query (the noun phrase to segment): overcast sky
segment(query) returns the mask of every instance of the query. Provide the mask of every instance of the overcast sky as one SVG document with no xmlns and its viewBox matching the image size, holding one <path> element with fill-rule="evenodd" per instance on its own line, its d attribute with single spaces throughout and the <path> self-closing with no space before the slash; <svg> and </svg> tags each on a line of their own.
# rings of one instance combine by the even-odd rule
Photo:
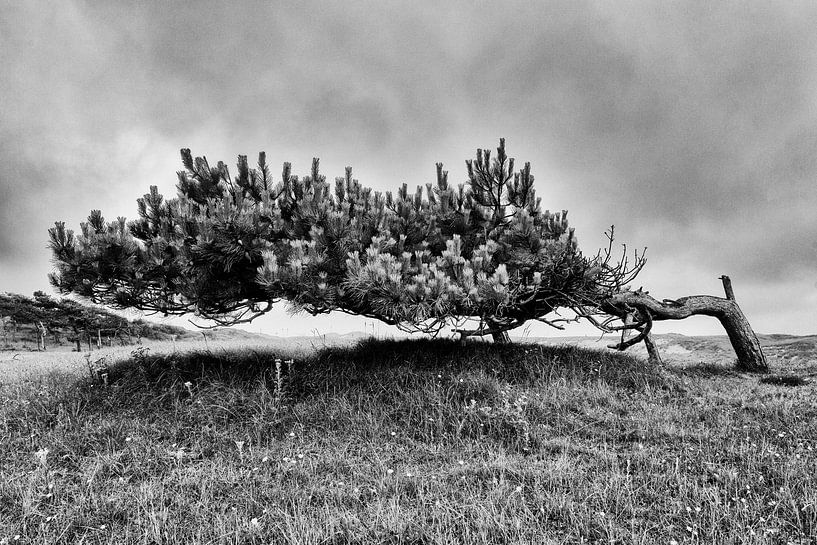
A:
<svg viewBox="0 0 817 545">
<path fill-rule="evenodd" d="M 46 230 L 58 219 L 76 228 L 92 208 L 100 208 L 107 218 L 136 216 L 136 199 L 155 183 L 166 196 L 173 196 L 180 148 L 234 165 L 236 156 L 265 150 L 274 165 L 291 160 L 295 173 L 306 174 L 315 155 L 330 180 L 350 164 L 360 182 L 383 190 L 433 181 L 436 161 L 444 161 L 453 181 L 465 181 L 464 159 L 505 137 L 510 156 L 530 162 L 545 209 L 568 209 L 583 251 L 593 254 L 604 242 L 604 229 L 615 223 L 619 242 L 648 249 L 648 263 L 638 282 L 660 299 L 696 294 L 723 294 L 718 276 L 730 274 L 741 306 L 758 332 L 817 333 L 817 2 L 550 2 L 522 3 L 384 2 L 100 2 L 0 1 L 0 290 L 27 294 L 46 287 L 50 263 Z M 362 322 L 343 316 L 330 318 L 288 317 L 282 308 L 255 326 L 273 334 L 360 330 Z M 712 319 L 699 318 L 660 325 L 659 332 L 723 333 Z"/>
</svg>

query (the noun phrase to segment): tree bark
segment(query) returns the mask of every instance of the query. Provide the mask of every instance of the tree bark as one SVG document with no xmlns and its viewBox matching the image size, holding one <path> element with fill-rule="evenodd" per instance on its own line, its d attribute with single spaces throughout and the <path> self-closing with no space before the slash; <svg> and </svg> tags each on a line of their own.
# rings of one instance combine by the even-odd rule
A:
<svg viewBox="0 0 817 545">
<path fill-rule="evenodd" d="M 511 342 L 509 334 L 507 330 L 500 330 L 501 326 L 499 323 L 486 319 L 486 324 L 490 330 L 495 330 L 491 333 L 494 344 L 508 344 Z"/>
<path fill-rule="evenodd" d="M 757 337 L 735 299 L 728 276 L 722 276 L 726 298 L 704 295 L 698 295 L 669 300 L 659 301 L 641 291 L 625 291 L 613 295 L 603 302 L 602 309 L 610 314 L 625 317 L 633 308 L 643 312 L 648 312 L 654 321 L 683 319 L 695 315 L 705 315 L 717 318 L 725 330 L 737 357 L 737 368 L 742 371 L 755 372 L 769 372 L 768 364 Z"/>
<path fill-rule="evenodd" d="M 657 346 L 652 339 L 651 335 L 648 334 L 644 339 L 644 343 L 646 347 L 648 354 L 648 361 L 655 365 L 662 365 L 663 361 L 658 350 Z"/>
<path fill-rule="evenodd" d="M 492 336 L 494 343 L 499 344 L 508 344 L 511 342 L 509 334 L 507 331 L 502 331 L 493 333 L 492 332 Z"/>
</svg>

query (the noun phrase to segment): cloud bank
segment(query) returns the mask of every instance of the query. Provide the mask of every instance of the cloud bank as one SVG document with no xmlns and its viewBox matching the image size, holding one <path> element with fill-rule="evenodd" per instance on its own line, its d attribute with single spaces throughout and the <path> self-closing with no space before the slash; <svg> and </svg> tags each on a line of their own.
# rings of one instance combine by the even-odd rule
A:
<svg viewBox="0 0 817 545">
<path fill-rule="evenodd" d="M 382 190 L 432 181 L 435 161 L 444 161 L 455 181 L 465 180 L 464 159 L 506 137 L 511 155 L 531 163 L 547 208 L 569 209 L 585 252 L 594 253 L 610 223 L 631 247 L 648 247 L 649 262 L 641 280 L 658 297 L 719 292 L 718 275 L 731 274 L 744 309 L 759 331 L 814 332 L 817 314 L 817 73 L 817 6 L 810 2 L 780 4 L 695 2 L 446 4 L 354 3 L 243 3 L 238 7 L 218 3 L 121 5 L 65 1 L 10 3 L 0 23 L 0 58 L 6 74 L 0 81 L 0 289 L 27 293 L 44 287 L 49 269 L 45 230 L 57 219 L 76 226 L 91 208 L 101 208 L 107 217 L 135 215 L 135 201 L 152 183 L 172 195 L 180 147 L 226 162 L 264 149 L 272 162 L 292 161 L 297 172 L 307 172 L 312 156 L 320 157 L 324 172 L 331 178 L 350 163 L 361 181 Z M 695 321 L 692 332 L 717 332 L 717 325 Z"/>
</svg>

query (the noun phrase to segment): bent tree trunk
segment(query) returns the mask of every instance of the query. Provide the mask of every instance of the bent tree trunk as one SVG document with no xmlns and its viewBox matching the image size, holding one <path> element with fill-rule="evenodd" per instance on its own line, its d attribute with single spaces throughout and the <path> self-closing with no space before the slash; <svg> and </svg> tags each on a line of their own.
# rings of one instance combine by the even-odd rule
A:
<svg viewBox="0 0 817 545">
<path fill-rule="evenodd" d="M 721 276 L 727 298 L 704 295 L 698 295 L 680 298 L 676 300 L 667 300 L 659 301 L 641 291 L 617 293 L 609 297 L 601 306 L 605 311 L 618 316 L 625 316 L 634 309 L 643 314 L 647 313 L 653 321 L 684 319 L 696 315 L 712 316 L 718 319 L 728 335 L 731 344 L 737 356 L 737 368 L 742 371 L 757 372 L 768 372 L 768 364 L 757 337 L 735 299 L 729 276 Z"/>
</svg>

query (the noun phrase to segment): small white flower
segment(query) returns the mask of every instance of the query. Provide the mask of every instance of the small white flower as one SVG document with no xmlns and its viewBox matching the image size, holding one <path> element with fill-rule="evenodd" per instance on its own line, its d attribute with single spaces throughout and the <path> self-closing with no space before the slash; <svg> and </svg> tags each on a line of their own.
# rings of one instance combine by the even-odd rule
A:
<svg viewBox="0 0 817 545">
<path fill-rule="evenodd" d="M 256 527 L 260 526 L 260 522 L 259 522 L 258 518 L 253 518 L 250 520 L 250 524 L 252 527 Z"/>
<path fill-rule="evenodd" d="M 295 433 L 294 432 L 290 432 L 289 435 L 289 437 L 295 437 Z"/>
<path fill-rule="evenodd" d="M 392 474 L 394 473 L 394 470 L 390 468 L 388 469 L 387 470 L 387 474 L 391 475 Z"/>
<path fill-rule="evenodd" d="M 41 465 L 46 466 L 47 464 L 47 459 L 49 452 L 49 448 L 42 448 L 35 452 L 34 457 Z"/>
</svg>

